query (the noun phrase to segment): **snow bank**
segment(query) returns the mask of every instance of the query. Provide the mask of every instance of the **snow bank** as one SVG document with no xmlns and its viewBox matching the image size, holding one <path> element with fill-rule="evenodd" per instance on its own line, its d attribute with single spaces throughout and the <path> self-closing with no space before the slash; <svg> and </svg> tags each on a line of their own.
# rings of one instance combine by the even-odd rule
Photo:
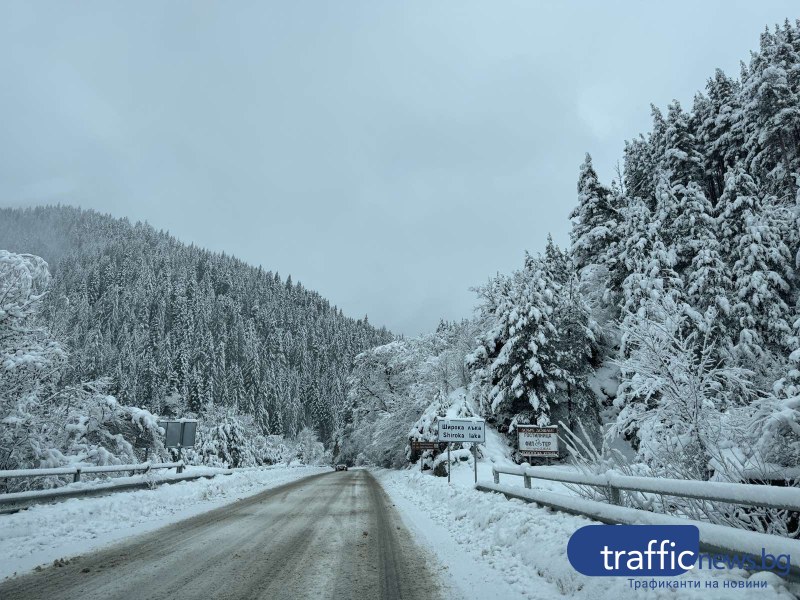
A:
<svg viewBox="0 0 800 600">
<path fill-rule="evenodd" d="M 96 550 L 124 538 L 150 531 L 213 509 L 276 486 L 313 474 L 329 471 L 330 467 L 281 467 L 241 469 L 230 475 L 160 486 L 155 489 L 116 493 L 108 496 L 67 500 L 56 504 L 35 506 L 15 514 L 0 515 L 0 578 L 23 572 L 62 557 L 69 557 Z"/>
<path fill-rule="evenodd" d="M 415 519 L 414 512 L 422 513 L 446 529 L 467 560 L 488 564 L 513 590 L 513 597 L 539 599 L 570 597 L 597 600 L 614 600 L 641 595 L 641 591 L 633 591 L 625 577 L 590 578 L 577 573 L 568 562 L 566 549 L 569 538 L 581 526 L 597 523 L 585 518 L 564 514 L 517 500 L 508 500 L 502 495 L 477 491 L 471 487 L 472 479 L 464 464 L 454 469 L 453 484 L 448 486 L 446 479 L 411 470 L 405 471 L 383 472 L 379 475 L 389 495 L 397 500 L 404 518 Z M 692 572 L 680 577 L 696 580 L 720 579 L 719 589 L 681 590 L 680 598 L 746 598 L 749 592 L 722 588 L 722 578 L 742 580 L 751 576 L 744 571 Z M 771 587 L 758 590 L 758 598 L 794 598 L 778 575 L 762 573 L 751 577 L 767 581 Z M 668 590 L 648 590 L 647 598 L 675 598 L 676 594 Z M 481 472 L 490 472 L 490 465 L 478 464 Z M 435 544 L 430 547 L 437 555 L 441 552 Z"/>
</svg>

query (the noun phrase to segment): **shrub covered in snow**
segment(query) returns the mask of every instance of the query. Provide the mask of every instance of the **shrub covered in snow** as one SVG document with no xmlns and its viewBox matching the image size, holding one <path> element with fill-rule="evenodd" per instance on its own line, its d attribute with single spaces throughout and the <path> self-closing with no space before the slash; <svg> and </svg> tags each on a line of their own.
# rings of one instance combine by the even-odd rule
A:
<svg viewBox="0 0 800 600">
<path fill-rule="evenodd" d="M 656 474 L 670 477 L 679 474 L 679 478 L 708 479 L 711 461 L 719 458 L 720 449 L 732 443 L 740 444 L 747 433 L 732 427 L 733 423 L 725 414 L 747 404 L 754 395 L 747 370 L 720 363 L 716 355 L 712 329 L 702 335 L 695 329 L 687 327 L 688 318 L 678 304 L 668 297 L 643 305 L 638 312 L 627 317 L 625 357 L 620 364 L 625 379 L 614 404 L 621 410 L 611 434 L 621 433 L 637 439 L 638 458 L 651 466 Z"/>
<path fill-rule="evenodd" d="M 306 427 L 293 439 L 287 439 L 280 435 L 261 435 L 252 417 L 223 407 L 211 406 L 200 416 L 195 447 L 183 451 L 184 460 L 189 464 L 229 468 L 249 467 L 280 464 L 289 464 L 295 461 L 308 465 L 328 464 L 331 460 L 330 453 L 319 440 L 316 431 Z"/>
<path fill-rule="evenodd" d="M 15 254 L 0 249 L 0 469 L 53 467 L 73 463 L 87 463 L 101 465 L 138 462 L 133 443 L 138 439 L 149 441 L 157 454 L 164 450 L 159 444 L 158 427 L 154 415 L 137 408 L 120 405 L 115 398 L 107 394 L 109 379 L 102 379 L 77 385 L 62 386 L 61 380 L 66 364 L 67 351 L 35 320 L 50 279 L 47 264 L 36 256 Z M 58 480 L 47 481 L 15 480 L 12 485 L 20 487 L 43 484 L 57 484 Z"/>
<path fill-rule="evenodd" d="M 306 465 L 321 465 L 331 462 L 331 457 L 320 440 L 317 433 L 313 429 L 306 427 L 297 435 L 294 441 L 296 449 L 296 455 L 301 462 Z"/>
<path fill-rule="evenodd" d="M 209 407 L 198 425 L 195 447 L 186 451 L 186 458 L 189 463 L 217 467 L 231 468 L 255 466 L 259 463 L 256 452 L 257 444 L 254 443 L 254 436 L 252 418 L 243 417 L 232 410 L 219 407 Z"/>
</svg>

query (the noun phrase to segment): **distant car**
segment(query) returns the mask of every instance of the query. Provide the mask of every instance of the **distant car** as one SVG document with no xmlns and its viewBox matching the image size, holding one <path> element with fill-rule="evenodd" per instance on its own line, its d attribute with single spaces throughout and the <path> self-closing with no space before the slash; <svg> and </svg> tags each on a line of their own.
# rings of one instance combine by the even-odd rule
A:
<svg viewBox="0 0 800 600">
<path fill-rule="evenodd" d="M 335 471 L 346 471 L 348 470 L 348 466 L 345 464 L 337 464 L 335 467 Z"/>
</svg>

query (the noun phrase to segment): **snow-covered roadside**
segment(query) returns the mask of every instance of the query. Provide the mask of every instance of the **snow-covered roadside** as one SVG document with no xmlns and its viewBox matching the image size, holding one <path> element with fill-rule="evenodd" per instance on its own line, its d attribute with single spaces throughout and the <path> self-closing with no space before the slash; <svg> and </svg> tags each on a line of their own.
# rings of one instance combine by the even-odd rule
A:
<svg viewBox="0 0 800 600">
<path fill-rule="evenodd" d="M 389 495 L 394 507 L 398 509 L 403 522 L 414 535 L 417 542 L 432 553 L 444 570 L 439 572 L 440 582 L 444 589 L 444 596 L 450 600 L 470 600 L 477 597 L 483 600 L 506 600 L 517 597 L 514 588 L 504 579 L 502 575 L 480 558 L 465 552 L 464 548 L 453 536 L 447 527 L 432 518 L 428 511 L 420 509 L 417 503 L 395 487 L 404 485 L 395 472 L 380 469 L 372 471 Z"/>
<path fill-rule="evenodd" d="M 43 564 L 96 550 L 131 536 L 141 534 L 213 509 L 265 490 L 306 476 L 329 471 L 330 467 L 281 467 L 241 469 L 230 475 L 160 486 L 154 489 L 119 492 L 107 496 L 71 499 L 54 504 L 35 506 L 18 513 L 0 516 L 0 578 L 23 573 Z"/>
<path fill-rule="evenodd" d="M 567 597 L 616 600 L 641 596 L 642 589 L 633 590 L 625 577 L 589 578 L 573 570 L 565 556 L 568 539 L 578 528 L 593 523 L 587 519 L 564 514 L 515 500 L 507 500 L 501 495 L 476 491 L 472 487 L 471 469 L 462 464 L 454 469 L 453 483 L 448 485 L 446 478 L 438 478 L 412 470 L 402 471 L 380 471 L 376 473 L 406 523 L 415 530 L 420 540 L 451 570 L 445 580 L 458 587 L 461 596 L 468 598 L 510 598 L 549 599 Z M 741 580 L 749 576 L 741 571 L 723 573 L 691 573 L 680 577 L 702 581 L 700 589 L 680 589 L 681 597 L 709 599 L 749 598 L 754 593 L 760 598 L 794 598 L 777 575 L 765 573 L 751 575 L 753 580 L 765 580 L 771 585 L 763 590 L 722 588 L 722 578 Z M 494 580 L 501 579 L 507 592 L 492 596 L 493 585 L 481 585 L 488 567 Z M 649 598 L 675 598 L 675 591 L 665 590 L 646 590 Z M 704 583 L 712 578 L 718 579 L 720 588 L 706 588 Z"/>
</svg>

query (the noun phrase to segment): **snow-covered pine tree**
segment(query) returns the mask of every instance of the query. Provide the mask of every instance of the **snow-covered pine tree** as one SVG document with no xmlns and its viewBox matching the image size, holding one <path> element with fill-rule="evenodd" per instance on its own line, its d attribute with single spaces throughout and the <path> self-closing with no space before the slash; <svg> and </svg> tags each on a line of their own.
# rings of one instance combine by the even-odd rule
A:
<svg viewBox="0 0 800 600">
<path fill-rule="evenodd" d="M 678 101 L 674 100 L 668 107 L 664 137 L 664 144 L 665 150 L 659 161 L 659 169 L 673 185 L 688 186 L 690 182 L 700 183 L 703 178 L 703 157 L 699 150 L 690 115 L 683 111 Z"/>
<path fill-rule="evenodd" d="M 698 137 L 703 146 L 704 164 L 704 172 L 708 182 L 707 187 L 711 202 L 716 205 L 723 192 L 725 181 L 725 173 L 741 158 L 744 138 L 740 124 L 743 117 L 741 103 L 739 82 L 725 75 L 722 70 L 717 69 L 713 78 L 709 79 L 706 86 L 707 97 L 700 95 L 696 101 L 694 110 L 698 124 Z"/>
<path fill-rule="evenodd" d="M 552 320 L 558 290 L 542 260 L 526 254 L 524 268 L 508 278 L 499 276 L 480 292 L 484 300 L 481 309 L 491 328 L 480 336 L 478 347 L 471 357 L 471 362 L 478 375 L 490 387 L 489 400 L 492 412 L 502 411 L 513 414 L 516 422 L 545 425 L 550 423 L 550 401 L 556 390 L 556 379 L 554 371 L 556 328 Z"/>
<path fill-rule="evenodd" d="M 703 334 L 708 333 L 720 351 L 725 347 L 731 347 L 731 295 L 733 291 L 733 284 L 730 278 L 729 270 L 720 253 L 720 246 L 716 233 L 717 229 L 710 204 L 698 186 L 695 184 L 688 187 L 684 201 L 685 209 L 680 218 L 685 223 L 683 240 L 687 240 L 680 254 L 685 257 L 691 256 L 691 262 L 686 270 L 686 309 L 691 325 Z"/>
<path fill-rule="evenodd" d="M 676 202 L 677 209 L 674 213 L 674 217 L 670 224 L 664 223 L 662 230 L 669 230 L 670 238 L 670 244 L 675 248 L 676 263 L 675 270 L 686 279 L 691 271 L 691 263 L 697 255 L 705 246 L 706 241 L 716 237 L 714 233 L 713 208 L 699 184 L 693 181 L 686 185 L 680 185 L 673 189 L 672 197 Z"/>
<path fill-rule="evenodd" d="M 644 202 L 635 198 L 630 200 L 624 211 L 624 225 L 620 256 L 628 274 L 623 283 L 623 309 L 625 313 L 636 314 L 647 305 L 649 301 L 668 296 L 674 299 L 682 295 L 682 282 L 673 268 L 676 260 L 674 249 L 667 247 L 661 239 L 659 229 L 660 222 L 655 218 Z"/>
<path fill-rule="evenodd" d="M 599 328 L 590 315 L 590 309 L 581 293 L 580 282 L 569 254 L 554 244 L 549 234 L 544 256 L 544 265 L 558 290 L 554 300 L 553 320 L 557 334 L 554 344 L 553 376 L 556 380 L 560 395 L 564 395 L 565 420 L 570 429 L 575 431 L 578 420 L 584 421 L 584 428 L 591 431 L 597 408 L 596 400 L 588 384 L 588 378 L 597 364 L 600 353 Z M 589 415 L 587 419 L 580 418 Z"/>
<path fill-rule="evenodd" d="M 613 204 L 614 198 L 611 190 L 601 184 L 593 167 L 591 156 L 587 153 L 579 172 L 578 185 L 578 205 L 571 214 L 572 224 L 571 238 L 572 244 L 571 252 L 578 272 L 591 264 L 601 264 L 611 271 L 615 268 L 612 257 L 608 255 L 608 248 L 617 241 L 620 216 L 618 210 Z"/>
<path fill-rule="evenodd" d="M 625 194 L 629 197 L 643 199 L 649 202 L 654 197 L 654 189 L 659 169 L 659 162 L 663 156 L 665 140 L 666 124 L 661 111 L 655 106 L 651 105 L 653 124 L 651 131 L 646 136 L 640 134 L 637 138 L 625 142 L 624 158 L 623 179 Z M 654 204 L 649 203 L 647 207 L 654 211 Z"/>
<path fill-rule="evenodd" d="M 788 189 L 787 184 L 792 185 L 791 174 L 800 171 L 800 155 L 797 150 L 800 145 L 800 76 L 798 69 L 800 53 L 792 42 L 797 34 L 787 22 L 783 29 L 776 27 L 774 33 L 766 29 L 762 35 L 760 52 L 753 54 L 747 78 L 743 83 L 744 103 L 749 122 L 745 142 L 748 164 L 752 171 L 762 173 L 777 184 L 775 191 Z"/>
<path fill-rule="evenodd" d="M 793 278 L 791 253 L 780 236 L 780 227 L 769 208 L 774 205 L 759 189 L 753 178 L 745 172 L 740 164 L 726 174 L 726 185 L 718 207 L 719 238 L 723 256 L 727 258 L 733 283 L 735 303 L 732 308 L 737 328 L 735 343 L 736 351 L 749 366 L 755 366 L 766 353 L 780 351 L 791 332 L 787 317 L 789 313 L 787 301 L 790 290 L 788 282 Z"/>
<path fill-rule="evenodd" d="M 240 415 L 230 408 L 214 408 L 206 414 L 206 418 L 200 422 L 197 433 L 197 442 L 195 448 L 187 452 L 187 457 L 190 462 L 211 466 L 229 468 L 256 466 L 259 462 L 257 454 L 257 447 L 252 420 L 249 416 Z"/>
</svg>

